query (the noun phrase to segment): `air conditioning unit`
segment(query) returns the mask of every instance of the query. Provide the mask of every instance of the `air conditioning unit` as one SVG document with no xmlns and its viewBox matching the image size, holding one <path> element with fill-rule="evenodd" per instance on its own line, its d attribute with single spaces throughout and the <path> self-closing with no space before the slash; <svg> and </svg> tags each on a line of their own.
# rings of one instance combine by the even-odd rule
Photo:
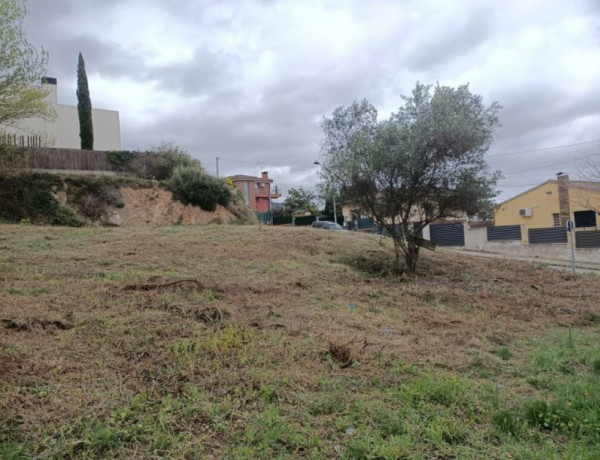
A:
<svg viewBox="0 0 600 460">
<path fill-rule="evenodd" d="M 522 217 L 531 217 L 532 215 L 532 208 L 520 208 L 519 211 L 519 215 Z"/>
</svg>

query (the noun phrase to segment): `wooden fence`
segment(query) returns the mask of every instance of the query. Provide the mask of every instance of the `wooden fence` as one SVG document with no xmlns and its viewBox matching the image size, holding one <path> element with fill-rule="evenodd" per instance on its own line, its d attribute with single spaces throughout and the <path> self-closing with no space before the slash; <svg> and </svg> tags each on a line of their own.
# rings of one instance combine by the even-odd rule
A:
<svg viewBox="0 0 600 460">
<path fill-rule="evenodd" d="M 28 135 L 6 134 L 2 134 L 0 137 L 0 145 L 12 146 L 29 147 L 42 147 L 42 137 L 35 135 Z"/>
<path fill-rule="evenodd" d="M 108 161 L 107 152 L 72 149 L 44 148 L 25 148 L 5 147 L 0 149 L 0 168 L 7 169 L 39 169 L 62 170 L 84 170 L 107 171 L 114 171 L 115 169 L 112 164 Z"/>
</svg>

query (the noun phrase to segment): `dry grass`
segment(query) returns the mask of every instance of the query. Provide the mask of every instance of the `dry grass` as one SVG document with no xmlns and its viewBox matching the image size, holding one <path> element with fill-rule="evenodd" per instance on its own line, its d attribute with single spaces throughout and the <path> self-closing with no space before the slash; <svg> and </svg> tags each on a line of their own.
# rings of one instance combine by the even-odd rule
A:
<svg viewBox="0 0 600 460">
<path fill-rule="evenodd" d="M 463 376 L 473 382 L 502 380 L 507 387 L 502 397 L 526 398 L 541 391 L 517 375 L 536 343 L 554 330 L 598 331 L 600 283 L 593 277 L 576 277 L 529 263 L 473 258 L 446 251 L 424 252 L 416 278 L 385 276 L 390 243 L 372 235 L 314 231 L 310 229 L 222 226 L 100 229 L 76 229 L 0 225 L 0 441 L 14 451 L 41 457 L 121 457 L 244 458 L 277 456 L 327 458 L 335 456 L 358 457 L 337 422 L 355 411 L 358 399 L 383 391 L 374 380 L 395 385 L 400 375 L 429 372 Z M 460 455 L 464 433 L 411 444 L 421 455 Z M 490 427 L 479 430 L 479 441 L 470 440 L 473 459 L 488 441 L 482 433 Z M 512 347 L 511 367 L 496 355 L 499 347 Z M 325 398 L 327 403 L 314 409 L 319 416 L 310 415 L 306 408 Z M 416 439 L 429 439 L 426 428 Z M 330 401 L 336 395 L 348 402 Z M 266 441 L 257 433 L 271 433 Z"/>
</svg>

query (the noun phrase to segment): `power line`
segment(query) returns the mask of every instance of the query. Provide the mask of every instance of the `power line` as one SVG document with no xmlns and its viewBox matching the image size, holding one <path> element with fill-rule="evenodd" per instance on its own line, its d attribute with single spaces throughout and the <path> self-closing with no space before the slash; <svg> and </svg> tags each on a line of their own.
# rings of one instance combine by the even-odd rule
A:
<svg viewBox="0 0 600 460">
<path fill-rule="evenodd" d="M 288 164 L 284 165 L 270 162 L 267 161 L 255 162 L 244 160 L 231 159 L 222 157 L 219 156 L 219 159 L 231 162 L 238 163 L 242 163 L 251 164 L 255 166 L 263 166 L 261 165 L 279 167 L 283 168 L 287 167 L 304 168 L 313 168 L 316 166 L 312 163 L 309 163 L 301 165 L 293 164 Z"/>
<path fill-rule="evenodd" d="M 486 156 L 489 157 L 508 156 L 526 153 L 531 153 L 541 151 L 570 147 L 592 144 L 595 143 L 600 142 L 600 138 L 596 140 L 588 141 L 578 143 L 561 145 L 541 148 L 529 150 L 525 150 L 505 153 L 501 153 L 489 155 Z"/>
<path fill-rule="evenodd" d="M 543 168 L 560 165 L 570 163 L 574 161 L 590 158 L 596 156 L 600 154 L 592 154 L 574 158 L 567 160 L 544 165 L 539 165 L 535 167 L 519 171 L 506 173 L 506 174 L 513 175 L 539 170 Z"/>
<path fill-rule="evenodd" d="M 488 158 L 500 157 L 517 155 L 557 149 L 569 147 L 573 147 L 592 144 L 600 142 L 600 139 L 598 139 L 576 143 L 560 145 L 527 150 L 500 153 L 487 155 Z M 309 163 L 300 165 L 296 164 L 281 164 L 264 161 L 252 161 L 219 157 L 219 160 L 235 163 L 243 163 L 259 167 L 264 166 L 271 166 L 283 168 L 287 167 L 302 168 L 311 168 L 315 165 Z M 520 171 L 517 173 L 524 172 L 528 172 L 526 171 Z M 559 165 L 564 163 L 555 163 Z M 516 174 L 515 172 L 510 174 Z M 548 166 L 555 165 L 553 164 Z"/>
</svg>

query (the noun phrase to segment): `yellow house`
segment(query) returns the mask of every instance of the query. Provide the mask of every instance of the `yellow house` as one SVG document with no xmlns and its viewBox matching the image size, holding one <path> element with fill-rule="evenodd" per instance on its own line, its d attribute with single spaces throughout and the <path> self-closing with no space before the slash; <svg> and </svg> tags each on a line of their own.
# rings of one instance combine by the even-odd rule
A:
<svg viewBox="0 0 600 460">
<path fill-rule="evenodd" d="M 600 229 L 600 182 L 570 181 L 567 175 L 559 175 L 556 180 L 549 180 L 510 199 L 499 204 L 495 211 L 495 226 L 526 224 L 530 228 L 542 228 L 557 227 L 566 225 L 567 220 L 572 219 L 575 223 L 576 230 L 586 230 Z"/>
</svg>

